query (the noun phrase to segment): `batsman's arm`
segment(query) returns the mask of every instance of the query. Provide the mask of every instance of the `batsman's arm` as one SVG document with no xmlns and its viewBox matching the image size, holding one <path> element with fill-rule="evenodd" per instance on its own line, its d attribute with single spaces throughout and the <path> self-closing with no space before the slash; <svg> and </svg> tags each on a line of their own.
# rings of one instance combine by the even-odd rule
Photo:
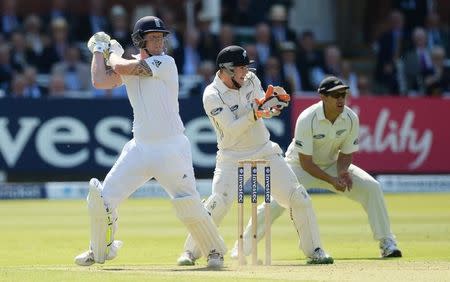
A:
<svg viewBox="0 0 450 282">
<path fill-rule="evenodd" d="M 113 53 L 112 53 L 109 60 L 112 68 L 115 72 L 121 75 L 131 75 L 148 77 L 153 76 L 152 71 L 145 60 L 130 60 L 122 58 Z"/>
<path fill-rule="evenodd" d="M 109 89 L 117 87 L 122 84 L 122 80 L 119 74 L 115 73 L 112 68 L 105 65 L 103 54 L 99 52 L 95 52 L 92 59 L 91 66 L 91 75 L 92 83 L 95 88 L 102 89 Z"/>
</svg>

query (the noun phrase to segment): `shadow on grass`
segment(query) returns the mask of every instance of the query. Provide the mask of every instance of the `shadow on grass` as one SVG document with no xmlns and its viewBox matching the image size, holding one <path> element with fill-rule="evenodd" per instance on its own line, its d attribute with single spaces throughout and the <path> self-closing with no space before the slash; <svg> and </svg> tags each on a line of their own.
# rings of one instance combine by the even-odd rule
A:
<svg viewBox="0 0 450 282">
<path fill-rule="evenodd" d="M 117 267 L 111 268 L 104 268 L 101 270 L 109 272 L 132 271 L 147 271 L 152 270 L 150 271 L 169 272 L 183 272 L 204 271 L 230 271 L 226 268 L 228 267 L 220 268 L 198 267 L 191 267 L 169 268 L 161 268 L 149 266 L 148 268 L 142 267 L 144 268 L 128 267 L 130 268 L 125 267 L 121 268 Z"/>
</svg>

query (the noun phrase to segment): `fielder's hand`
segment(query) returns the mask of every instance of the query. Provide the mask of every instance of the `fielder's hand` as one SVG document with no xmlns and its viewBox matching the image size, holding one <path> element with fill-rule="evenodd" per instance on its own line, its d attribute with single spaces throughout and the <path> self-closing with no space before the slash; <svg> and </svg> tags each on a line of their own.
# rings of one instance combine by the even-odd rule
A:
<svg viewBox="0 0 450 282">
<path fill-rule="evenodd" d="M 340 185 L 346 187 L 348 191 L 350 191 L 353 183 L 352 178 L 349 172 L 347 171 L 343 171 L 339 173 L 338 177 L 338 181 Z"/>
</svg>

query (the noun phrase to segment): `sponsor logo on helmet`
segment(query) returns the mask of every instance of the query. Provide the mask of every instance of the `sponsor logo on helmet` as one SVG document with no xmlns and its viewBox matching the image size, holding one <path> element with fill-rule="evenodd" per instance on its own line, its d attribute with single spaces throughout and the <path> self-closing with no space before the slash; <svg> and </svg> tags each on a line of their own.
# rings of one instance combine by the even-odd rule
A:
<svg viewBox="0 0 450 282">
<path fill-rule="evenodd" d="M 159 19 L 155 19 L 155 24 L 157 27 L 161 27 L 161 23 Z"/>
<path fill-rule="evenodd" d="M 231 107 L 230 110 L 233 111 L 237 110 L 239 106 L 237 105 L 235 105 Z"/>
<path fill-rule="evenodd" d="M 242 56 L 243 54 L 244 59 L 245 58 L 247 57 L 247 53 L 246 50 L 244 50 Z"/>
<path fill-rule="evenodd" d="M 215 116 L 219 114 L 223 109 L 224 108 L 221 107 L 213 109 L 210 113 L 212 116 Z"/>
<path fill-rule="evenodd" d="M 325 136 L 325 134 L 317 134 L 312 137 L 315 139 L 323 139 Z"/>
</svg>

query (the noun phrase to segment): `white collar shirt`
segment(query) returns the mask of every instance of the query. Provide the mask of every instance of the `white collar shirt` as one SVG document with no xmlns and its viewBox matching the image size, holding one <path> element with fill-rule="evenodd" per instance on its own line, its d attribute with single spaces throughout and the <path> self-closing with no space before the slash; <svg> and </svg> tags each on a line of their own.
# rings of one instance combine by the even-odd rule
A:
<svg viewBox="0 0 450 282">
<path fill-rule="evenodd" d="M 210 120 L 214 128 L 216 133 L 219 151 L 226 154 L 229 151 L 231 155 L 235 152 L 250 151 L 258 149 L 269 141 L 270 135 L 262 119 L 255 120 L 251 104 L 255 98 L 260 98 L 264 96 L 264 92 L 261 86 L 261 82 L 254 73 L 249 72 L 242 87 L 238 90 L 228 88 L 219 77 L 217 72 L 212 83 L 206 87 L 203 96 L 203 101 L 204 109 Z"/>
<path fill-rule="evenodd" d="M 179 113 L 178 92 L 179 88 L 177 67 L 173 58 L 164 54 L 163 55 L 153 56 L 145 59 L 152 72 L 152 76 L 148 77 L 140 76 L 122 76 L 134 114 L 133 129 L 134 136 L 137 141 L 146 143 L 157 142 L 164 139 L 184 133 L 184 126 L 180 117 Z"/>
<path fill-rule="evenodd" d="M 325 168 L 333 164 L 337 161 L 339 152 L 346 154 L 350 154 L 358 150 L 359 118 L 349 107 L 345 106 L 343 113 L 338 116 L 334 123 L 325 118 L 322 100 L 304 110 L 299 116 L 296 122 L 294 137 L 286 153 L 286 157 L 289 162 L 299 163 L 299 153 L 312 156 L 313 162 L 321 168 Z"/>
</svg>

